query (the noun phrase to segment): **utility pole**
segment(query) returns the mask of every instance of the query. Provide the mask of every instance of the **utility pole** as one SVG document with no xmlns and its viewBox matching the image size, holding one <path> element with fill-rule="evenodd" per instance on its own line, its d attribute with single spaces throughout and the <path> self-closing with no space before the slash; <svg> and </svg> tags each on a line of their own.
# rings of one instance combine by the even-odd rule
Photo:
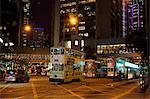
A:
<svg viewBox="0 0 150 99">
<path fill-rule="evenodd" d="M 146 34 L 146 38 L 145 36 L 146 40 L 146 49 L 147 47 L 146 52 L 147 52 L 146 55 L 146 66 L 148 66 L 148 69 L 147 67 L 148 71 L 148 85 L 150 89 L 150 66 L 149 65 L 150 59 L 149 58 L 150 54 L 149 50 L 150 52 L 150 1 L 149 0 L 145 0 L 144 5 L 145 3 L 145 24 Z"/>
</svg>

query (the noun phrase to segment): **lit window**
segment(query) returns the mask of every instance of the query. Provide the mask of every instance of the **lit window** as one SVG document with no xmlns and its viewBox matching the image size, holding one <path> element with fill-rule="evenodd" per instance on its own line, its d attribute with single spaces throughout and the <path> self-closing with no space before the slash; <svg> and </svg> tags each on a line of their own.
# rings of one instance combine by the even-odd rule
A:
<svg viewBox="0 0 150 99">
<path fill-rule="evenodd" d="M 22 41 L 25 42 L 27 42 L 27 40 Z"/>
<path fill-rule="evenodd" d="M 26 46 L 26 44 L 23 44 L 23 46 Z"/>
<path fill-rule="evenodd" d="M 84 33 L 84 36 L 87 37 L 90 35 L 88 33 Z"/>
<path fill-rule="evenodd" d="M 66 13 L 69 13 L 70 11 L 70 9 L 66 9 Z"/>
<path fill-rule="evenodd" d="M 72 8 L 71 11 L 72 12 L 76 12 L 76 8 Z"/>
<path fill-rule="evenodd" d="M 27 36 L 27 34 L 23 34 L 23 36 Z"/>
<path fill-rule="evenodd" d="M 85 6 L 84 10 L 90 10 L 92 8 L 89 6 Z"/>
<path fill-rule="evenodd" d="M 84 45 L 84 40 L 81 40 L 81 47 L 85 46 Z"/>
<path fill-rule="evenodd" d="M 60 14 L 62 14 L 66 12 L 64 10 L 60 10 Z"/>
<path fill-rule="evenodd" d="M 85 22 L 79 22 L 79 24 L 85 24 Z"/>
<path fill-rule="evenodd" d="M 0 30 L 2 30 L 2 26 L 0 26 Z"/>
<path fill-rule="evenodd" d="M 67 48 L 71 48 L 71 41 L 67 41 L 65 47 Z"/>
<path fill-rule="evenodd" d="M 78 29 L 81 30 L 85 30 L 85 26 L 79 26 Z"/>
<path fill-rule="evenodd" d="M 79 13 L 78 16 L 79 17 L 83 17 L 83 14 Z"/>
<path fill-rule="evenodd" d="M 66 0 L 60 0 L 60 2 L 64 1 Z"/>
<path fill-rule="evenodd" d="M 78 40 L 75 40 L 74 44 L 76 45 L 74 46 L 78 46 L 79 42 Z"/>
</svg>

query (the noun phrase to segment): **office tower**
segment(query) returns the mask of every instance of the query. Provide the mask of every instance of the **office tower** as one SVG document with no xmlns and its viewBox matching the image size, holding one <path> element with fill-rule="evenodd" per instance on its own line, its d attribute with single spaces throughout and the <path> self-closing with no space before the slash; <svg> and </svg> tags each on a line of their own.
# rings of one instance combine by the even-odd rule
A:
<svg viewBox="0 0 150 99">
<path fill-rule="evenodd" d="M 17 6 L 18 6 L 19 16 L 19 26 L 18 41 L 18 46 L 23 47 L 29 47 L 29 41 L 30 35 L 30 31 L 26 31 L 25 28 L 28 24 L 29 27 L 30 23 L 30 19 L 29 21 L 30 17 L 29 8 L 30 4 L 29 0 L 16 0 Z"/>
<path fill-rule="evenodd" d="M 32 28 L 31 32 L 32 30 L 32 35 L 30 41 L 30 47 L 37 48 L 44 48 L 45 41 L 46 37 L 44 37 L 44 28 Z"/>
<path fill-rule="evenodd" d="M 86 46 L 94 50 L 96 45 L 95 44 L 96 27 L 96 0 L 78 0 L 78 16 L 79 20 L 78 27 L 78 35 L 82 37 L 83 38 L 84 46 Z"/>
<path fill-rule="evenodd" d="M 26 25 L 30 25 L 29 15 L 30 17 L 29 10 L 29 4 L 30 6 L 29 0 L 22 0 L 21 3 L 22 8 L 21 13 L 22 22 L 21 23 L 21 36 L 20 34 L 21 38 L 20 37 L 21 41 L 21 46 L 25 47 L 28 46 L 29 46 L 29 42 L 30 30 L 29 32 L 24 30 L 24 29 Z"/>
<path fill-rule="evenodd" d="M 70 43 L 72 37 L 75 35 L 82 39 L 81 46 L 81 47 L 86 46 L 92 46 L 91 42 L 88 42 L 95 39 L 95 35 L 96 25 L 95 21 L 96 13 L 96 0 L 87 0 L 89 1 L 81 0 L 60 0 L 60 33 L 61 31 L 60 37 L 64 37 L 60 39 L 60 42 L 66 40 L 64 41 L 69 41 L 68 44 L 68 46 L 73 46 L 70 44 L 76 44 L 74 43 Z M 73 17 L 77 18 L 77 23 L 73 25 L 70 22 L 70 16 Z"/>
<path fill-rule="evenodd" d="M 17 8 L 17 6 L 15 0 L 1 0 L 0 3 L 0 38 L 4 39 L 3 40 L 3 43 L 6 43 L 2 45 L 9 46 L 11 46 L 7 43 L 10 42 L 11 42 L 15 45 L 13 46 L 17 46 L 17 37 L 18 37 L 17 35 L 19 27 L 18 23 L 19 15 Z"/>
<path fill-rule="evenodd" d="M 122 3 L 122 25 L 123 37 L 126 37 L 124 36 L 132 32 L 133 31 L 139 30 L 143 28 L 144 28 L 144 0 L 123 0 Z"/>
</svg>

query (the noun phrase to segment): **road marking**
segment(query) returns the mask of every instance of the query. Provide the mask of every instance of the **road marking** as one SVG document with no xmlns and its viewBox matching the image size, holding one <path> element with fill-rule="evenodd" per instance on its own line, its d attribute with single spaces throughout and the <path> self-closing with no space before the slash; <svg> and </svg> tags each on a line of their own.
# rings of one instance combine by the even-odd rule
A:
<svg viewBox="0 0 150 99">
<path fill-rule="evenodd" d="M 83 86 L 95 91 L 102 93 L 101 91 L 88 86 L 84 85 Z"/>
<path fill-rule="evenodd" d="M 133 87 L 127 91 L 116 96 L 109 99 L 117 99 L 130 93 L 135 89 L 138 87 L 136 86 L 134 87 Z"/>
<path fill-rule="evenodd" d="M 7 84 L 6 86 L 1 89 L 0 88 L 0 92 L 1 92 L 9 86 L 11 84 Z"/>
<path fill-rule="evenodd" d="M 34 99 L 38 99 L 38 97 L 35 86 L 33 80 L 31 80 L 32 90 Z"/>
<path fill-rule="evenodd" d="M 62 86 L 58 85 L 57 86 L 61 88 L 62 88 L 71 94 L 80 98 L 81 99 L 86 99 L 77 94 L 66 88 Z"/>
</svg>

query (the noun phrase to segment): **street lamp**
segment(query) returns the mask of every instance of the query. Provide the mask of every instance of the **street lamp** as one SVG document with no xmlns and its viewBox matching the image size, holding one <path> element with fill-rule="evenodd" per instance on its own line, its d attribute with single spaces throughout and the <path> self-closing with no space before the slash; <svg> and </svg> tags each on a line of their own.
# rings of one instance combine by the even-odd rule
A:
<svg viewBox="0 0 150 99">
<path fill-rule="evenodd" d="M 76 25 L 78 20 L 77 19 L 76 17 L 70 17 L 70 22 L 72 25 Z"/>
<path fill-rule="evenodd" d="M 31 26 L 29 25 L 25 25 L 24 28 L 25 31 L 27 32 L 31 31 Z"/>
<path fill-rule="evenodd" d="M 75 15 L 71 13 L 70 15 L 69 13 L 69 18 L 68 22 L 70 25 L 69 29 L 70 28 L 73 26 L 75 26 L 75 32 L 77 35 L 77 25 L 78 21 L 76 16 Z M 62 31 L 63 35 L 62 42 L 61 41 L 63 47 L 64 45 L 65 47 L 65 36 L 66 28 L 66 24 L 64 23 Z"/>
</svg>

